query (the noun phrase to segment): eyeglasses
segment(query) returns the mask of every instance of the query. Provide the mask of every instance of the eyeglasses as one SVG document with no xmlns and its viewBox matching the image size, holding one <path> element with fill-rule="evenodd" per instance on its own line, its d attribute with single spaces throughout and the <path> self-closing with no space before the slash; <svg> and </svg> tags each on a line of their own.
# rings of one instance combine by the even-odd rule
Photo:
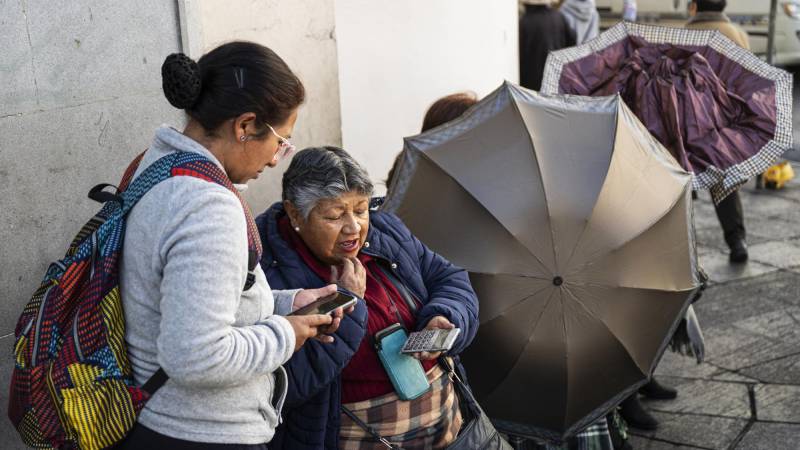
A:
<svg viewBox="0 0 800 450">
<path fill-rule="evenodd" d="M 276 162 L 282 159 L 291 156 L 295 152 L 296 148 L 289 140 L 279 135 L 271 125 L 265 123 L 272 133 L 278 138 L 279 144 L 278 150 L 275 154 L 274 159 Z"/>
</svg>

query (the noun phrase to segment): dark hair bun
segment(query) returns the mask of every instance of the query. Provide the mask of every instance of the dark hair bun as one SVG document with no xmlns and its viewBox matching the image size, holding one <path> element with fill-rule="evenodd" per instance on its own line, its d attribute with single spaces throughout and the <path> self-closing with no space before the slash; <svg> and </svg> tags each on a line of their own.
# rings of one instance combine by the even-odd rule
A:
<svg viewBox="0 0 800 450">
<path fill-rule="evenodd" d="M 201 89 L 201 81 L 199 68 L 197 63 L 183 53 L 173 53 L 166 58 L 162 66 L 162 86 L 165 95 L 170 104 L 179 109 L 188 109 L 195 105 L 200 97 Z"/>
</svg>

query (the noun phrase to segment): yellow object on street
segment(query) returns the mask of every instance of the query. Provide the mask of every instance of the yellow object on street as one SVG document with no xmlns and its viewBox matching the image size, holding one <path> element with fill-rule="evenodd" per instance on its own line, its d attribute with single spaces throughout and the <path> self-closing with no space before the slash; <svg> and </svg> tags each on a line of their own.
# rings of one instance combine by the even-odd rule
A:
<svg viewBox="0 0 800 450">
<path fill-rule="evenodd" d="M 767 188 L 774 189 L 782 189 L 786 183 L 794 177 L 794 170 L 789 162 L 784 161 L 784 162 L 779 163 L 772 166 L 765 171 L 763 175 L 764 180 L 764 184 Z"/>
</svg>

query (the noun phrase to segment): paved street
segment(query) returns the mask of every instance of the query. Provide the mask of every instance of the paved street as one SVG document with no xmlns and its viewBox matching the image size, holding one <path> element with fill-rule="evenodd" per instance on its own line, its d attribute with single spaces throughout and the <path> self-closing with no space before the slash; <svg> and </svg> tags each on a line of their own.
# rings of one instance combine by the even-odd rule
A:
<svg viewBox="0 0 800 450">
<path fill-rule="evenodd" d="M 750 248 L 750 262 L 743 266 L 731 266 L 727 260 L 727 249 L 709 197 L 705 192 L 696 204 L 695 219 L 701 264 L 711 277 L 711 285 L 695 308 L 704 330 L 708 355 L 705 363 L 697 366 L 692 359 L 667 352 L 657 371 L 659 379 L 679 388 L 679 397 L 674 401 L 652 401 L 645 403 L 661 421 L 661 427 L 656 433 L 635 433 L 632 439 L 637 450 L 694 449 L 733 449 L 800 450 L 800 225 L 800 182 L 796 178 L 782 191 L 756 190 L 752 181 L 741 191 Z M 792 161 L 800 160 L 800 71 L 794 70 L 794 150 L 785 155 Z M 800 164 L 795 164 L 795 170 L 800 176 Z"/>
<path fill-rule="evenodd" d="M 693 359 L 674 354 L 668 350 L 656 372 L 660 380 L 679 389 L 679 398 L 673 401 L 649 401 L 645 403 L 662 423 L 656 433 L 637 433 L 632 439 L 636 450 L 697 449 L 797 450 L 800 446 L 800 225 L 800 182 L 796 179 L 782 191 L 755 190 L 753 181 L 741 191 L 750 248 L 750 262 L 739 267 L 728 264 L 727 251 L 714 210 L 707 193 L 702 193 L 695 210 L 700 262 L 711 278 L 711 284 L 695 307 L 705 335 L 707 356 L 706 363 L 697 366 Z M 795 164 L 795 171 L 800 173 L 800 165 Z"/>
</svg>

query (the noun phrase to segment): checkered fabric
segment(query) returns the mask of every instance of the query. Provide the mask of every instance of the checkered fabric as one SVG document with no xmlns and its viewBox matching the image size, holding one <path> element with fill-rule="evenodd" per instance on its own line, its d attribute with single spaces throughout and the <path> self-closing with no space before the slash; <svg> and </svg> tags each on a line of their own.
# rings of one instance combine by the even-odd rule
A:
<svg viewBox="0 0 800 450">
<path fill-rule="evenodd" d="M 145 403 L 149 395 L 134 383 L 125 343 L 125 326 L 119 287 L 118 271 L 127 213 L 153 186 L 173 176 L 191 176 L 219 184 L 239 195 L 225 173 L 214 163 L 196 153 L 178 152 L 163 157 L 148 167 L 134 181 L 130 181 L 143 156 L 137 157 L 127 169 L 118 189 L 121 202 L 107 201 L 100 212 L 87 222 L 72 242 L 64 258 L 51 264 L 41 284 L 25 307 L 15 329 L 15 362 L 10 389 L 9 416 L 26 444 L 38 448 L 98 450 L 109 447 L 122 439 L 134 424 L 137 414 Z M 255 223 L 247 205 L 242 201 L 248 225 L 248 240 L 251 252 L 255 252 L 260 261 L 261 246 Z"/>
<path fill-rule="evenodd" d="M 459 408 L 458 397 L 451 382 L 440 365 L 436 365 L 428 372 L 427 376 L 431 383 L 431 389 L 421 397 L 408 401 L 400 400 L 394 392 L 377 398 L 343 405 L 360 419 L 393 444 L 401 448 L 428 449 L 444 448 L 455 439 L 462 424 L 462 418 Z M 346 415 L 342 414 L 339 448 L 345 450 L 386 449 L 385 445 L 375 440 L 373 436 Z"/>
<path fill-rule="evenodd" d="M 545 445 L 545 450 L 613 450 L 613 445 L 611 439 L 610 433 L 606 419 L 601 420 L 583 430 L 573 437 L 569 439 L 564 444 L 557 446 L 550 444 Z"/>
<path fill-rule="evenodd" d="M 742 48 L 716 30 L 691 30 L 679 28 L 655 26 L 628 22 L 621 22 L 600 35 L 596 38 L 579 46 L 551 52 L 546 63 L 541 90 L 546 94 L 557 94 L 563 92 L 560 84 L 562 71 L 565 65 L 572 63 L 632 36 L 640 37 L 650 43 L 709 47 L 751 72 L 774 83 L 776 91 L 775 96 L 777 115 L 776 126 L 773 139 L 767 142 L 756 154 L 741 162 L 725 169 L 710 166 L 701 173 L 694 173 L 693 186 L 695 190 L 708 189 L 716 203 L 735 190 L 753 176 L 762 173 L 769 167 L 786 151 L 792 147 L 792 75 L 783 70 L 767 64 L 749 51 Z"/>
<path fill-rule="evenodd" d="M 525 436 L 529 436 L 530 428 L 524 425 L 498 422 L 498 429 L 502 429 L 506 433 L 511 436 L 523 437 L 528 442 L 522 447 L 540 450 L 614 450 L 608 420 L 604 417 L 590 425 L 574 435 L 564 440 L 559 444 L 548 443 Z M 556 435 L 551 437 L 556 440 Z"/>
</svg>

